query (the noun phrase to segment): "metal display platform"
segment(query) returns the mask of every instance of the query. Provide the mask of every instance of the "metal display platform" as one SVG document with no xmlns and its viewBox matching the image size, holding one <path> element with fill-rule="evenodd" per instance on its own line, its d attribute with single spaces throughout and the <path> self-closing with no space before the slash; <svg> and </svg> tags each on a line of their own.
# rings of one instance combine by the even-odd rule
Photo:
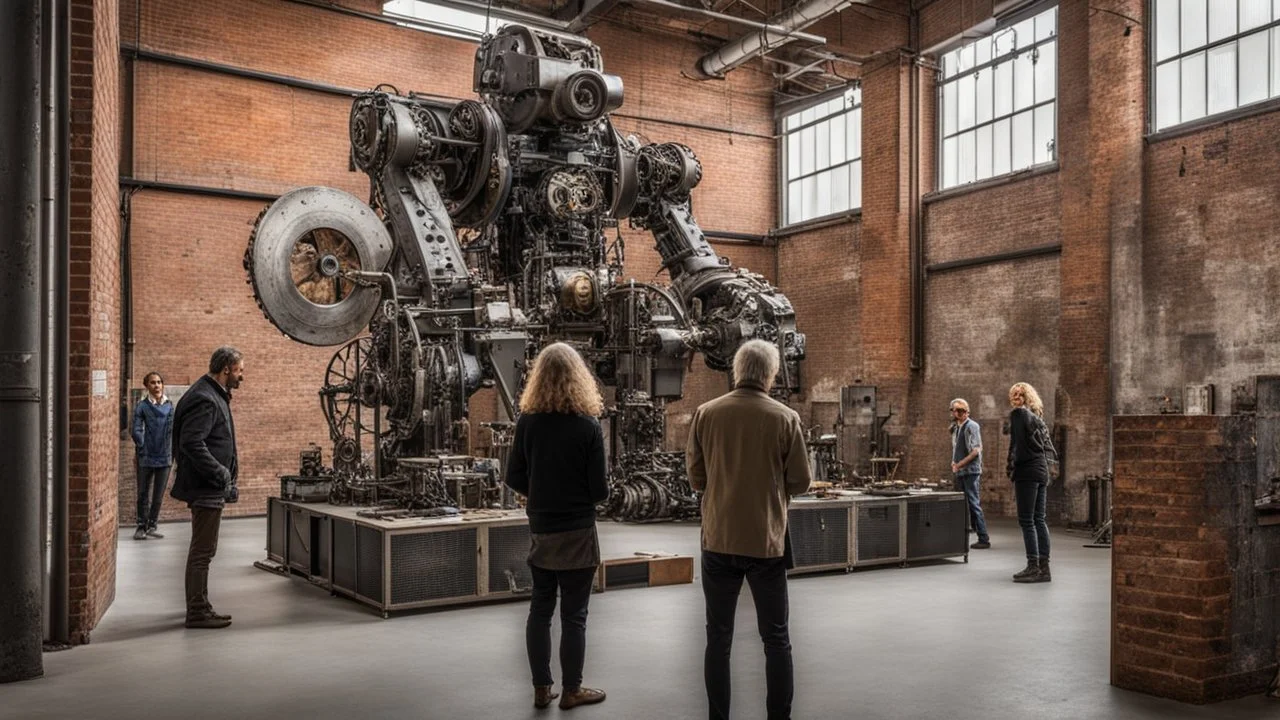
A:
<svg viewBox="0 0 1280 720">
<path fill-rule="evenodd" d="M 384 617 L 395 611 L 528 597 L 532 581 L 526 558 L 531 544 L 527 518 L 522 510 L 477 510 L 450 517 L 383 519 L 359 517 L 360 507 L 295 502 L 272 497 L 268 499 L 267 562 L 254 565 L 276 572 L 300 576 L 334 593 L 347 596 L 381 611 Z"/>
<path fill-rule="evenodd" d="M 846 493 L 826 498 L 801 497 L 794 500 L 789 509 L 788 521 L 796 567 L 789 571 L 791 575 L 836 570 L 850 570 L 857 567 L 961 557 L 968 563 L 967 509 L 963 492 L 914 492 L 904 496 L 883 496 Z"/>
</svg>

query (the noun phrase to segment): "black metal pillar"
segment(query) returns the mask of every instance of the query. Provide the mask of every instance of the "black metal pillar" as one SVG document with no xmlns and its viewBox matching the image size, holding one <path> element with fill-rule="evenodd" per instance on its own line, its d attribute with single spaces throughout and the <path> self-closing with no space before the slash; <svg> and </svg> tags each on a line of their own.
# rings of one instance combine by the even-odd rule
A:
<svg viewBox="0 0 1280 720">
<path fill-rule="evenodd" d="M 42 669 L 43 604 L 41 516 L 41 379 L 43 367 L 41 347 L 42 271 L 42 111 L 41 4 L 23 0 L 0 0 L 0 55 L 7 70 L 0 74 L 0 309 L 0 464 L 0 589 L 0 683 L 40 677 Z"/>
</svg>

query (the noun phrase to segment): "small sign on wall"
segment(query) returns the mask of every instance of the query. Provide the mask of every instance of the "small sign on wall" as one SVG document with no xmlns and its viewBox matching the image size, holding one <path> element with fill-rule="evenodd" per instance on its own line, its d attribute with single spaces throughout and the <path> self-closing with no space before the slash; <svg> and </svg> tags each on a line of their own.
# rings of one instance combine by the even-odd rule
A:
<svg viewBox="0 0 1280 720">
<path fill-rule="evenodd" d="M 91 390 L 93 397 L 105 397 L 108 395 L 107 384 L 107 370 L 93 370 L 91 376 L 92 381 Z"/>
<path fill-rule="evenodd" d="M 1187 384 L 1184 389 L 1184 413 L 1188 415 L 1214 415 L 1214 384 Z"/>
</svg>

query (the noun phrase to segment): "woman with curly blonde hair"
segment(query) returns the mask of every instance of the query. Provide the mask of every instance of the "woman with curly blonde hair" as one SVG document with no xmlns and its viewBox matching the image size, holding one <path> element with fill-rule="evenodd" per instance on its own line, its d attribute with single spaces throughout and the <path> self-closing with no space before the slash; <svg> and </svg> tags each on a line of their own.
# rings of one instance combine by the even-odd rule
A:
<svg viewBox="0 0 1280 720">
<path fill-rule="evenodd" d="M 1049 478 L 1047 454 L 1046 449 L 1051 446 L 1046 425 L 1043 420 L 1043 402 L 1033 386 L 1020 381 L 1009 389 L 1009 400 L 1012 407 L 1009 419 L 1010 437 L 1007 471 L 1014 484 L 1018 520 L 1022 530 L 1027 558 L 1027 567 L 1013 576 L 1014 581 L 1020 583 L 1050 582 L 1051 578 L 1049 564 L 1050 542 L 1046 518 L 1046 501 Z"/>
<path fill-rule="evenodd" d="M 595 506 L 608 498 L 603 434 L 598 419 L 603 403 L 596 381 L 579 354 L 569 345 L 556 342 L 543 349 L 534 362 L 519 403 L 520 412 L 508 461 L 506 484 L 527 498 L 526 508 L 532 539 L 528 560 L 533 578 L 532 598 L 526 626 L 526 643 L 534 688 L 534 707 L 545 708 L 559 695 L 552 692 L 551 657 L 551 624 L 559 589 L 561 626 L 560 658 L 563 692 L 559 705 L 563 709 L 604 701 L 604 691 L 582 687 L 588 600 L 599 559 Z"/>
</svg>

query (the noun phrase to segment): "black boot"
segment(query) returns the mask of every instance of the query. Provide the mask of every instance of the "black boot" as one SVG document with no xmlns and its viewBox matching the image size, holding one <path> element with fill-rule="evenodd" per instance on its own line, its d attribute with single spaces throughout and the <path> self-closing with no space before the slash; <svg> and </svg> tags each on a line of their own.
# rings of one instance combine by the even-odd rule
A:
<svg viewBox="0 0 1280 720">
<path fill-rule="evenodd" d="M 1046 556 L 1041 556 L 1039 559 L 1039 576 L 1036 582 L 1051 582 L 1051 575 L 1049 562 L 1050 558 Z"/>
<path fill-rule="evenodd" d="M 1013 575 L 1013 581 L 1019 583 L 1037 582 L 1040 572 L 1039 557 L 1028 557 L 1027 565 L 1025 569 Z"/>
</svg>

